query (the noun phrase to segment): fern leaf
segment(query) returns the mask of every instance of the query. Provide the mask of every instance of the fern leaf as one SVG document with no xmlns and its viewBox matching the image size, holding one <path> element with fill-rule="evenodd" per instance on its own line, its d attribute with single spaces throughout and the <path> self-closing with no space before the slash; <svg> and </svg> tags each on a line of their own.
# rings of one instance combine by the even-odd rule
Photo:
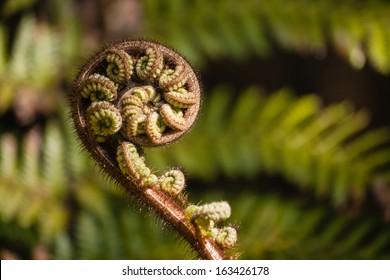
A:
<svg viewBox="0 0 390 280">
<path fill-rule="evenodd" d="M 10 27 L 0 25 L 0 74 L 0 113 L 9 110 L 12 104 L 16 104 L 16 115 L 22 121 L 28 122 L 34 119 L 34 115 L 39 111 L 45 114 L 53 112 L 58 105 L 57 94 L 61 89 L 61 84 L 75 68 L 73 63 L 79 55 L 80 39 L 78 28 L 78 21 L 73 19 L 69 14 L 71 9 L 68 1 L 61 1 L 61 11 L 57 8 L 47 8 L 56 16 L 48 15 L 49 18 L 64 19 L 69 22 L 60 22 L 53 24 L 42 20 L 38 21 L 36 17 L 30 14 L 21 17 L 13 37 L 9 38 L 8 34 L 12 34 Z M 24 1 L 9 1 L 6 3 L 15 3 Z M 54 5 L 58 5 L 59 1 L 55 1 Z M 12 41 L 7 45 L 7 39 Z"/>
<path fill-rule="evenodd" d="M 367 60 L 381 73 L 385 74 L 390 72 L 389 60 L 389 47 L 390 37 L 388 17 L 390 9 L 389 4 L 384 1 L 352 5 L 345 3 L 336 6 L 328 1 L 301 1 L 287 2 L 278 0 L 264 1 L 244 0 L 238 4 L 234 1 L 215 1 L 211 2 L 203 0 L 164 2 L 153 0 L 144 1 L 146 33 L 157 38 L 163 38 L 182 51 L 196 64 L 202 65 L 207 58 L 229 57 L 241 60 L 254 54 L 265 55 L 271 53 L 269 46 L 276 42 L 285 49 L 318 57 L 324 57 L 330 48 L 336 49 L 353 67 L 360 69 L 364 66 Z M 193 33 L 197 36 L 187 36 Z"/>
<path fill-rule="evenodd" d="M 79 256 L 80 259 L 99 259 L 100 257 L 98 253 L 100 248 L 102 247 L 101 236 L 99 232 L 98 226 L 93 216 L 83 211 L 79 216 L 77 223 L 77 232 L 76 234 Z"/>
<path fill-rule="evenodd" d="M 242 221 L 241 226 L 241 246 L 245 248 L 243 258 L 248 259 L 341 259 L 366 259 L 377 258 L 384 259 L 389 258 L 385 243 L 389 241 L 389 228 L 385 225 L 369 216 L 363 216 L 358 219 L 350 217 L 344 214 L 330 215 L 329 211 L 321 206 L 311 207 L 304 206 L 290 200 L 289 201 L 273 196 L 259 197 L 254 194 L 243 194 L 236 202 L 235 209 L 245 209 L 245 214 L 237 213 L 237 219 Z"/>
<path fill-rule="evenodd" d="M 45 128 L 45 138 L 42 144 L 42 153 L 41 166 L 39 172 L 41 175 L 44 182 L 51 187 L 53 192 L 62 192 L 67 182 L 66 169 L 65 165 L 66 163 L 66 156 L 72 155 L 65 150 L 64 141 L 61 141 L 62 136 L 60 131 L 58 125 L 54 123 L 49 123 Z"/>
<path fill-rule="evenodd" d="M 62 63 L 60 53 L 61 55 L 60 41 L 57 37 L 55 32 L 54 32 L 46 25 L 42 24 L 41 26 L 37 26 L 34 33 L 36 40 L 31 47 L 31 54 L 29 62 L 29 74 L 28 76 L 32 84 L 40 87 L 44 87 L 54 83 L 52 79 L 58 75 L 60 69 L 59 69 Z"/>
<path fill-rule="evenodd" d="M 8 221 L 14 221 L 22 227 L 27 228 L 37 223 L 43 241 L 53 238 L 57 233 L 61 231 L 66 227 L 68 215 L 67 210 L 64 206 L 61 200 L 65 195 L 64 191 L 65 185 L 63 180 L 67 177 L 62 173 L 52 174 L 57 176 L 49 178 L 47 173 L 49 170 L 47 165 L 50 164 L 51 171 L 54 171 L 54 164 L 56 169 L 64 169 L 64 166 L 55 150 L 47 144 L 53 140 L 57 141 L 51 131 L 42 139 L 39 129 L 33 128 L 26 136 L 20 147 L 12 136 L 6 135 L 1 137 L 2 147 L 1 151 L 0 178 L 0 192 L 5 198 L 0 205 L 0 214 L 3 220 Z M 51 157 L 57 158 L 52 161 L 48 160 L 48 151 Z"/>
<path fill-rule="evenodd" d="M 182 140 L 176 145 L 165 150 L 150 153 L 149 157 L 154 166 L 156 156 L 159 162 L 165 162 L 164 156 L 191 171 L 191 176 L 211 179 L 221 173 L 231 178 L 244 175 L 250 177 L 262 172 L 273 174 L 280 174 L 299 187 L 306 190 L 310 189 L 318 197 L 329 197 L 336 206 L 344 205 L 350 201 L 361 202 L 379 174 L 390 161 L 390 157 L 386 146 L 389 142 L 390 136 L 387 128 L 368 131 L 369 117 L 365 110 L 356 112 L 346 103 L 334 104 L 321 109 L 321 102 L 315 94 L 296 98 L 285 89 L 266 97 L 253 89 L 243 92 L 235 100 L 225 89 L 217 89 L 205 102 L 203 117 L 189 137 Z M 161 168 L 157 164 L 155 169 Z"/>
<path fill-rule="evenodd" d="M 29 73 L 29 69 L 28 68 L 29 64 L 30 48 L 30 43 L 33 39 L 34 31 L 35 25 L 36 27 L 36 22 L 34 18 L 30 16 L 23 18 L 18 28 L 17 35 L 15 40 L 13 49 L 10 61 L 9 69 L 11 74 L 15 79 L 20 81 L 25 80 Z"/>
</svg>

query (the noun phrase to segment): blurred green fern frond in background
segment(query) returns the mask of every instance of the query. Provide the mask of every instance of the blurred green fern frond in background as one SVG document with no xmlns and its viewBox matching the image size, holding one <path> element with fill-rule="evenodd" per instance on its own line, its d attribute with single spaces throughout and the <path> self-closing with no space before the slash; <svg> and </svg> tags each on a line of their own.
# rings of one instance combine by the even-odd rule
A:
<svg viewBox="0 0 390 280">
<path fill-rule="evenodd" d="M 355 112 L 348 103 L 334 104 L 322 109 L 320 99 L 314 94 L 296 98 L 287 90 L 281 90 L 266 96 L 255 89 L 251 88 L 239 94 L 234 100 L 226 89 L 220 88 L 214 91 L 205 102 L 204 115 L 190 136 L 168 149 L 150 152 L 150 159 L 156 161 L 158 167 L 166 166 L 169 162 L 184 166 L 190 172 L 191 176 L 205 179 L 222 174 L 228 178 L 241 177 L 252 178 L 261 171 L 271 174 L 279 173 L 304 190 L 311 189 L 317 197 L 329 196 L 336 206 L 340 206 L 351 200 L 358 202 L 364 199 L 367 193 L 367 188 L 383 176 L 381 168 L 390 165 L 390 148 L 381 146 L 390 142 L 390 131 L 386 128 L 363 132 L 369 121 L 369 117 L 365 111 Z"/>
<path fill-rule="evenodd" d="M 185 55 L 197 67 L 205 83 L 201 116 L 189 134 L 175 144 L 163 149 L 145 149 L 147 162 L 158 172 L 169 167 L 182 167 L 190 179 L 187 183 L 189 199 L 194 202 L 226 199 L 232 206 L 232 222 L 239 225 L 239 249 L 242 259 L 389 259 L 390 229 L 390 119 L 388 111 L 390 83 L 390 5 L 385 1 L 362 2 L 353 0 L 341 3 L 330 1 L 262 1 L 150 0 L 80 1 L 6 0 L 0 6 L 0 258 L 105 259 L 178 259 L 195 257 L 168 227 L 149 214 L 142 211 L 96 168 L 89 158 L 82 152 L 69 121 L 66 97 L 70 83 L 83 57 L 110 40 L 141 36 L 161 40 Z"/>
<path fill-rule="evenodd" d="M 31 123 L 39 115 L 49 115 L 55 113 L 58 109 L 58 99 L 62 94 L 61 83 L 70 77 L 68 70 L 75 67 L 68 63 L 74 60 L 81 55 L 76 53 L 78 46 L 78 32 L 75 18 L 62 5 L 52 10 L 52 16 L 56 18 L 58 22 L 52 23 L 45 20 L 41 20 L 29 13 L 22 17 L 14 32 L 12 42 L 8 42 L 10 29 L 4 23 L 0 25 L 0 88 L 1 92 L 0 99 L 0 114 L 4 113 L 12 106 L 20 121 L 24 123 Z M 18 1 L 7 1 L 4 8 L 4 14 L 14 12 L 37 1 L 25 1 L 18 6 Z M 63 74 L 68 72 L 68 76 Z"/>
<path fill-rule="evenodd" d="M 168 43 L 174 42 L 180 46 L 185 54 L 193 61 L 201 64 L 207 58 L 227 57 L 242 60 L 253 55 L 259 55 L 263 56 L 271 54 L 274 42 L 287 49 L 301 53 L 324 57 L 328 50 L 329 44 L 339 52 L 354 68 L 361 69 L 368 60 L 379 72 L 388 73 L 390 68 L 388 44 L 390 36 L 388 16 L 390 11 L 389 5 L 384 1 L 371 1 L 363 3 L 359 1 L 349 1 L 338 3 L 326 0 L 314 1 L 291 1 L 287 2 L 280 0 L 264 1 L 246 0 L 237 5 L 236 1 L 230 0 L 226 1 L 220 0 L 205 4 L 203 0 L 179 1 L 171 0 L 167 1 L 147 0 L 145 4 L 145 17 L 147 33 Z"/>
</svg>

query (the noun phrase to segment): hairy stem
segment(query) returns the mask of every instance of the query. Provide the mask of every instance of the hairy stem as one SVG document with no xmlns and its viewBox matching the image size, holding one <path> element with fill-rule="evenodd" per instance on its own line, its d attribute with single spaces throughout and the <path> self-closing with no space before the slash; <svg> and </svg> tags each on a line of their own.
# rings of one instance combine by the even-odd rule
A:
<svg viewBox="0 0 390 280">
<path fill-rule="evenodd" d="M 183 209 L 179 206 L 163 192 L 153 189 L 145 189 L 143 195 L 145 199 L 149 201 L 155 212 L 166 221 L 187 240 L 196 251 L 200 257 L 204 259 L 215 260 L 225 259 L 226 257 L 220 247 L 218 246 L 207 237 L 201 237 L 198 233 L 194 225 L 186 219 Z"/>
</svg>

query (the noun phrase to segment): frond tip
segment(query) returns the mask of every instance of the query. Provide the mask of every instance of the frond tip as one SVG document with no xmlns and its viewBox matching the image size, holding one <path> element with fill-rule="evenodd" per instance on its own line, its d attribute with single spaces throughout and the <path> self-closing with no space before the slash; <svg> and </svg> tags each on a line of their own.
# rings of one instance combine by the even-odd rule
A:
<svg viewBox="0 0 390 280">
<path fill-rule="evenodd" d="M 186 218 L 194 224 L 195 224 L 199 231 L 201 235 L 206 236 L 214 240 L 219 245 L 224 248 L 229 248 L 234 246 L 237 240 L 237 232 L 235 228 L 231 227 L 218 228 L 215 224 L 219 222 L 223 221 L 229 218 L 231 214 L 231 209 L 229 204 L 224 201 L 219 202 L 213 202 L 208 204 L 200 205 L 190 205 L 186 208 L 185 213 Z"/>
</svg>

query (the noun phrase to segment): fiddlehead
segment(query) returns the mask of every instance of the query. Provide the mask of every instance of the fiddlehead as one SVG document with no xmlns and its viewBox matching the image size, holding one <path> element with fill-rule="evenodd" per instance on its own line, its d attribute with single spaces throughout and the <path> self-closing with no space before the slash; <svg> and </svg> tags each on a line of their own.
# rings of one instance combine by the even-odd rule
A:
<svg viewBox="0 0 390 280">
<path fill-rule="evenodd" d="M 87 125 L 91 135 L 91 137 L 95 137 L 97 142 L 104 142 L 107 137 L 114 134 L 118 132 L 121 127 L 122 123 L 122 118 L 120 113 L 118 109 L 114 106 L 108 102 L 104 101 L 98 102 L 93 102 L 87 110 Z"/>
<path fill-rule="evenodd" d="M 104 170 L 112 177 L 127 191 L 165 220 L 185 238 L 200 257 L 207 259 L 226 259 L 224 248 L 232 247 L 237 239 L 237 234 L 234 228 L 230 227 L 219 229 L 214 226 L 217 221 L 227 219 L 230 215 L 230 207 L 225 201 L 199 206 L 189 205 L 183 192 L 185 185 L 185 177 L 181 170 L 170 170 L 159 176 L 147 167 L 142 152 L 143 145 L 151 147 L 165 145 L 178 139 L 191 128 L 198 114 L 201 102 L 201 91 L 198 79 L 191 67 L 183 58 L 170 49 L 156 43 L 141 40 L 120 42 L 103 49 L 90 59 L 81 70 L 74 82 L 70 98 L 72 110 L 72 117 L 78 134 L 87 150 Z"/>
<path fill-rule="evenodd" d="M 122 50 L 115 48 L 110 48 L 107 56 L 106 57 L 106 61 L 109 63 L 106 69 L 107 76 L 116 83 L 123 83 L 130 79 L 133 72 L 133 58 L 129 54 Z"/>
<path fill-rule="evenodd" d="M 198 226 L 198 229 L 203 236 L 207 236 L 213 240 L 218 244 L 224 248 L 229 248 L 234 246 L 237 240 L 237 232 L 235 228 L 229 226 L 220 229 L 216 227 L 216 223 L 223 221 L 229 218 L 231 214 L 231 210 L 230 206 L 227 202 L 224 201 L 220 202 L 215 202 L 199 206 L 197 205 L 191 205 L 186 208 L 185 213 L 186 217 Z"/>
<path fill-rule="evenodd" d="M 159 179 L 160 180 L 159 185 L 162 190 L 168 193 L 173 196 L 177 196 L 178 195 L 182 192 L 185 187 L 185 178 L 183 172 L 179 170 L 170 170 L 162 175 Z"/>
<path fill-rule="evenodd" d="M 117 88 L 111 80 L 106 77 L 99 74 L 93 74 L 86 79 L 81 83 L 79 87 L 80 95 L 85 98 L 89 98 L 93 101 L 102 101 L 104 100 L 109 101 L 114 101 L 117 97 Z"/>
</svg>

